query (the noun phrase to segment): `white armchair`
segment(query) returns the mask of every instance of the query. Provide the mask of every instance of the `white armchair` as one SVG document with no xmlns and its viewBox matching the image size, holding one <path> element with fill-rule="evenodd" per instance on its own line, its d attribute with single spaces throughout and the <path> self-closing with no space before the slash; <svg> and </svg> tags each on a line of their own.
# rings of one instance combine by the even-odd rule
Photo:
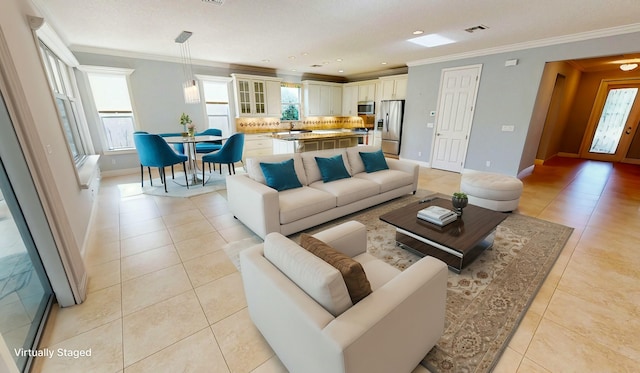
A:
<svg viewBox="0 0 640 373">
<path fill-rule="evenodd" d="M 286 275 L 287 268 L 281 269 L 270 261 L 268 251 L 287 252 L 286 256 L 298 258 L 302 255 L 313 255 L 279 233 L 270 233 L 264 243 L 241 253 L 241 269 L 250 315 L 254 323 L 290 372 L 313 373 L 366 373 L 411 372 L 440 338 L 444 332 L 447 281 L 447 265 L 433 257 L 425 257 L 402 272 L 366 253 L 366 229 L 362 224 L 352 221 L 321 232 L 314 236 L 361 263 L 373 292 L 335 317 L 305 291 Z M 305 282 L 312 281 L 315 273 L 323 271 L 310 270 L 307 263 L 303 275 Z M 313 266 L 330 265 L 317 258 Z M 283 263 L 272 260 L 282 267 Z"/>
</svg>

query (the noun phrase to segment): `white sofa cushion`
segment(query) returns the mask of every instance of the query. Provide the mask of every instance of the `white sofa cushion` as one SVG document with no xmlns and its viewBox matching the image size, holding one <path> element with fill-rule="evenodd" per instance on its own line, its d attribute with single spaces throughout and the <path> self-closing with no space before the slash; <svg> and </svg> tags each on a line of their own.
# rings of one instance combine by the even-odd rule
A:
<svg viewBox="0 0 640 373">
<path fill-rule="evenodd" d="M 354 178 L 361 178 L 375 183 L 380 186 L 379 193 L 383 193 L 407 185 L 411 185 L 414 179 L 413 175 L 406 172 L 388 169 L 389 170 L 382 170 L 370 173 L 362 172 L 354 175 Z"/>
<path fill-rule="evenodd" d="M 312 188 L 326 192 L 336 197 L 336 202 L 337 206 L 342 206 L 379 194 L 379 185 L 373 182 L 359 178 L 350 178 L 346 179 L 341 179 L 326 183 L 322 181 L 317 181 L 309 185 Z"/>
<path fill-rule="evenodd" d="M 245 165 L 247 173 L 251 179 L 266 185 L 266 181 L 260 165 L 261 162 L 268 163 L 275 163 L 285 161 L 293 158 L 294 162 L 294 168 L 299 181 L 303 185 L 308 185 L 304 167 L 299 153 L 295 153 L 293 154 L 280 154 L 246 158 Z"/>
<path fill-rule="evenodd" d="M 358 146 L 356 147 L 351 147 L 346 149 L 349 163 L 351 170 L 351 174 L 354 175 L 360 173 L 365 172 L 364 164 L 358 152 L 374 152 L 380 150 L 380 148 L 375 146 Z"/>
<path fill-rule="evenodd" d="M 338 316 L 353 305 L 350 298 L 346 285 L 340 272 L 332 266 L 279 233 L 274 232 L 266 235 L 264 245 L 264 256 L 268 260 L 301 289 L 334 316 Z M 285 318 L 288 315 L 280 315 Z"/>
<path fill-rule="evenodd" d="M 306 176 L 307 186 L 322 179 L 321 172 L 314 157 L 326 158 L 341 154 L 347 171 L 351 176 L 353 174 L 350 169 L 351 168 L 348 162 L 347 157 L 346 150 L 342 148 L 340 149 L 331 149 L 302 153 L 300 153 Z"/>
<path fill-rule="evenodd" d="M 304 186 L 300 188 L 291 189 L 279 192 L 280 224 L 287 224 L 301 219 L 336 207 L 337 199 L 334 195 L 311 187 Z"/>
</svg>

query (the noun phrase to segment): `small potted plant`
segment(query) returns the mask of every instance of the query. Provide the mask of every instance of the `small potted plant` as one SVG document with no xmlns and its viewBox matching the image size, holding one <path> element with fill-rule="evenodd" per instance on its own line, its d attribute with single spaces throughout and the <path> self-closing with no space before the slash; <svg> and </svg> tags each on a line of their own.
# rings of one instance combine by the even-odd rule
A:
<svg viewBox="0 0 640 373">
<path fill-rule="evenodd" d="M 452 198 L 452 204 L 455 209 L 458 216 L 461 216 L 463 212 L 463 208 L 467 206 L 468 202 L 468 197 L 466 193 L 460 192 L 454 192 Z"/>
<path fill-rule="evenodd" d="M 192 124 L 192 120 L 191 119 L 188 115 L 183 112 L 180 118 L 180 125 L 184 126 L 183 127 L 183 130 L 182 135 L 186 137 L 186 136 L 190 136 L 190 135 L 195 129 L 195 125 Z"/>
</svg>

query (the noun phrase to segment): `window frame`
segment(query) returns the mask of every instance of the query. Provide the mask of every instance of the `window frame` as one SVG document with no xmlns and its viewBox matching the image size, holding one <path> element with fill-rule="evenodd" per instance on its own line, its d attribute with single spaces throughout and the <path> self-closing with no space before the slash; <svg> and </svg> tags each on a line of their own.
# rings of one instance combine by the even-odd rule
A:
<svg viewBox="0 0 640 373">
<path fill-rule="evenodd" d="M 50 87 L 58 114 L 60 126 L 66 141 L 68 150 L 77 170 L 79 170 L 87 159 L 87 156 L 93 152 L 93 148 L 90 136 L 86 130 L 87 128 L 83 113 L 81 102 L 78 98 L 79 97 L 77 85 L 73 71 L 73 67 L 67 62 L 61 58 L 40 38 L 37 45 L 41 55 L 41 59 Z M 62 102 L 65 109 L 65 113 L 61 113 L 58 106 L 58 99 Z M 67 136 L 69 131 L 71 136 Z M 66 117 L 67 123 L 64 122 Z"/>
<path fill-rule="evenodd" d="M 302 94 L 303 94 L 302 85 L 303 84 L 295 83 L 282 82 L 280 88 L 281 88 L 281 110 L 280 121 L 285 123 L 296 122 L 302 120 L 303 114 L 302 112 L 303 108 L 302 103 L 303 99 Z M 298 103 L 283 102 L 284 95 L 282 93 L 282 88 L 296 88 L 298 91 Z M 298 119 L 284 119 L 283 115 L 285 111 L 283 106 L 289 106 L 291 105 L 296 107 L 298 111 Z"/>
<path fill-rule="evenodd" d="M 139 131 L 140 128 L 136 119 L 137 117 L 131 87 L 130 76 L 135 71 L 134 69 L 87 65 L 82 65 L 78 68 L 84 75 L 85 78 L 95 114 L 95 122 L 103 153 L 106 154 L 131 153 L 136 151 L 134 143 L 131 147 L 110 149 L 107 132 L 105 128 L 102 115 L 96 106 L 93 89 L 91 86 L 89 75 L 94 74 L 105 75 L 124 76 L 127 87 L 131 107 L 131 111 L 118 111 L 117 114 L 125 114 L 129 113 L 133 124 L 133 131 Z M 105 111 L 105 113 L 114 114 L 114 111 Z"/>
</svg>

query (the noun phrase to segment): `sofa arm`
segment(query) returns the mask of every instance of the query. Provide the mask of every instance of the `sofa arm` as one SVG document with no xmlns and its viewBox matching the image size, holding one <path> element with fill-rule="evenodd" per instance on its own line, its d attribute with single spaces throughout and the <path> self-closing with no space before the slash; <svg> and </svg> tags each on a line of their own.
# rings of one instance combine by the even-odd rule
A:
<svg viewBox="0 0 640 373">
<path fill-rule="evenodd" d="M 349 221 L 315 234 L 312 236 L 324 242 L 335 249 L 351 257 L 364 253 L 367 249 L 367 233 L 365 225 L 356 221 Z"/>
<path fill-rule="evenodd" d="M 412 174 L 414 179 L 413 186 L 413 190 L 416 191 L 417 189 L 419 174 L 419 167 L 417 164 L 405 161 L 395 159 L 391 158 L 386 158 L 387 163 L 390 169 L 395 170 L 406 172 Z"/>
<path fill-rule="evenodd" d="M 338 349 L 343 351 L 344 366 L 351 372 L 411 372 L 444 333 L 448 269 L 445 263 L 432 257 L 425 257 L 343 313 L 328 325 L 324 330 L 324 334 L 336 343 Z"/>
<path fill-rule="evenodd" d="M 229 207 L 234 216 L 260 237 L 264 239 L 267 234 L 273 232 L 280 232 L 279 201 L 278 191 L 251 179 L 246 175 L 240 174 L 226 177 L 227 193 Z"/>
</svg>

